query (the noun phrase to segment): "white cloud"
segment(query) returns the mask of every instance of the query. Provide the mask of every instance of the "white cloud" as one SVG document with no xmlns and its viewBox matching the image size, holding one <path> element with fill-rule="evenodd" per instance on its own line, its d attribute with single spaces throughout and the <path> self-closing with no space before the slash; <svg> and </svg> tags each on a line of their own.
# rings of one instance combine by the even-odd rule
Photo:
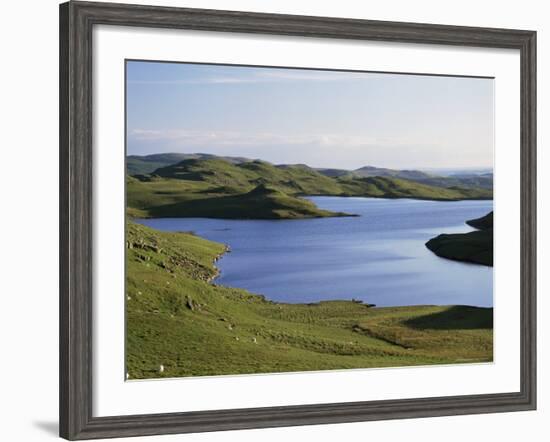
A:
<svg viewBox="0 0 550 442">
<path fill-rule="evenodd" d="M 419 158 L 418 152 L 429 151 L 432 157 L 442 160 L 448 157 L 448 149 L 439 149 L 430 144 L 417 145 L 405 139 L 393 138 L 377 138 L 364 135 L 330 134 L 298 134 L 284 135 L 269 133 L 248 133 L 225 131 L 205 131 L 181 129 L 154 130 L 148 129 L 132 129 L 129 133 L 129 141 L 133 151 L 138 146 L 146 152 L 165 152 L 169 151 L 194 152 L 205 152 L 220 155 L 246 156 L 252 158 L 258 158 L 277 163 L 303 163 L 319 167 L 332 167 L 355 168 L 368 164 L 383 166 L 394 164 L 409 167 L 418 164 Z"/>
<path fill-rule="evenodd" d="M 371 78 L 373 74 L 366 75 L 365 73 L 361 72 L 321 71 L 317 70 L 281 69 L 275 70 L 276 69 L 256 70 L 248 72 L 244 75 L 208 75 L 201 78 L 191 79 L 157 80 L 129 80 L 128 84 L 145 85 L 190 85 L 213 84 L 240 84 L 263 83 L 288 82 L 298 81 L 319 82 L 328 82 L 358 80 L 365 80 Z"/>
<path fill-rule="evenodd" d="M 139 154 L 170 152 L 201 152 L 219 155 L 242 156 L 252 158 L 257 158 L 277 164 L 305 163 L 313 167 L 331 167 L 353 169 L 367 165 L 408 169 L 415 168 L 423 168 L 435 165 L 439 167 L 470 167 L 491 166 L 493 157 L 489 154 L 480 157 L 478 150 L 469 151 L 464 149 L 453 139 L 437 140 L 423 143 L 402 137 L 387 138 L 366 136 L 361 134 L 293 134 L 285 135 L 270 133 L 245 133 L 234 131 L 207 131 L 180 129 L 170 129 L 164 130 L 135 128 L 128 132 L 129 152 Z"/>
<path fill-rule="evenodd" d="M 157 130 L 143 129 L 133 129 L 128 133 L 131 140 L 150 142 L 169 142 L 183 146 L 191 145 L 196 146 L 274 146 L 291 146 L 308 145 L 327 146 L 358 147 L 383 143 L 385 141 L 362 135 L 316 134 L 305 134 L 283 135 L 268 133 L 247 133 L 224 131 L 203 131 L 180 129 Z"/>
</svg>

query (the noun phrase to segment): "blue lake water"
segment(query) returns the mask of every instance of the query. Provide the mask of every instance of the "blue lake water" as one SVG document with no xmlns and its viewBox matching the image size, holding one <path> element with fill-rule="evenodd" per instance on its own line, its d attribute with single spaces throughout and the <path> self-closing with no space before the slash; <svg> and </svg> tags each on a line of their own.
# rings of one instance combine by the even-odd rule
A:
<svg viewBox="0 0 550 442">
<path fill-rule="evenodd" d="M 320 208 L 358 214 L 362 216 L 297 220 L 228 220 L 197 218 L 170 218 L 137 220 L 142 224 L 164 231 L 191 231 L 204 238 L 228 244 L 232 250 L 216 263 L 222 273 L 215 284 L 243 288 L 276 301 L 296 303 L 335 299 L 358 299 L 381 306 L 415 305 L 420 304 L 493 306 L 493 268 L 479 265 L 457 262 L 438 257 L 425 247 L 425 242 L 438 234 L 473 231 L 464 221 L 482 216 L 493 210 L 493 201 L 470 201 L 446 202 L 403 199 L 394 200 L 370 198 L 310 197 Z"/>
</svg>

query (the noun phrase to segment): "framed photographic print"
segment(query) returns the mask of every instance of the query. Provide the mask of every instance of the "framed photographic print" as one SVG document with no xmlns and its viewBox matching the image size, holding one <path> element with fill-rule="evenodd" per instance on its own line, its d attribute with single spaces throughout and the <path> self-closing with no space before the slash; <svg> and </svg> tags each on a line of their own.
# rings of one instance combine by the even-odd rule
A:
<svg viewBox="0 0 550 442">
<path fill-rule="evenodd" d="M 535 239 L 536 32 L 526 31 L 69 1 L 60 7 L 60 356 L 60 435 L 69 440 L 527 410 L 536 408 Z"/>
</svg>

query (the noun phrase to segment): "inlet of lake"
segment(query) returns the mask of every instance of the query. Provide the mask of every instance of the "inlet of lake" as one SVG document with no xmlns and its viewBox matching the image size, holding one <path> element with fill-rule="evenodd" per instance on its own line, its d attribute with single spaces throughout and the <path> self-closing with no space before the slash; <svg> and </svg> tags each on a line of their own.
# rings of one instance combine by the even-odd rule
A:
<svg viewBox="0 0 550 442">
<path fill-rule="evenodd" d="M 423 304 L 493 306 L 493 267 L 457 262 L 436 256 L 424 246 L 427 240 L 439 234 L 473 231 L 464 221 L 482 216 L 493 210 L 493 201 L 458 201 L 454 202 L 348 197 L 310 197 L 309 199 L 323 209 L 356 214 L 361 216 L 290 220 L 234 220 L 195 218 L 168 218 L 135 220 L 145 225 L 164 231 L 191 231 L 204 238 L 230 245 L 231 251 L 216 263 L 221 272 L 215 284 L 246 289 L 274 301 L 293 303 L 312 303 L 324 300 L 353 299 L 381 306 L 419 305 Z"/>
</svg>

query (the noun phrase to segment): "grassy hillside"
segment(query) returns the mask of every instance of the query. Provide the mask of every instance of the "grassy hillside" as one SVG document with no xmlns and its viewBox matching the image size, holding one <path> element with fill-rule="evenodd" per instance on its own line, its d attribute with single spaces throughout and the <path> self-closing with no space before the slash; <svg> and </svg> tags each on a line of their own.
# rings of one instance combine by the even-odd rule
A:
<svg viewBox="0 0 550 442">
<path fill-rule="evenodd" d="M 315 304 L 278 304 L 244 290 L 220 286 L 208 282 L 218 274 L 213 262 L 227 249 L 224 245 L 202 239 L 191 234 L 160 232 L 128 221 L 127 228 L 127 352 L 126 356 L 129 379 L 249 373 L 277 372 L 492 361 L 492 309 L 457 306 L 426 306 L 387 308 L 374 308 L 354 301 L 334 301 Z"/>
<path fill-rule="evenodd" d="M 355 178 L 376 177 L 386 177 L 402 179 L 412 181 L 430 186 L 449 188 L 479 188 L 492 190 L 493 186 L 493 173 L 443 176 L 418 170 L 401 170 L 366 166 L 361 168 L 353 170 L 333 169 L 316 169 L 321 173 L 330 177 Z"/>
<path fill-rule="evenodd" d="M 161 153 L 142 156 L 138 155 L 130 155 L 126 157 L 127 173 L 129 175 L 144 175 L 152 172 L 159 168 L 165 167 L 182 161 L 188 159 L 207 159 L 216 158 L 216 155 L 197 153 L 192 153 L 188 154 L 184 153 Z M 226 161 L 238 163 L 241 162 L 249 161 L 249 159 L 241 157 L 223 157 Z"/>
<path fill-rule="evenodd" d="M 363 177 L 374 177 L 376 176 L 381 177 L 393 177 L 397 178 L 413 180 L 430 178 L 431 175 L 421 171 L 415 170 L 398 170 L 385 168 L 381 168 L 372 166 L 366 166 L 352 171 L 352 176 Z"/>
<path fill-rule="evenodd" d="M 276 166 L 259 160 L 237 163 L 218 158 L 208 159 L 188 159 L 175 164 L 157 169 L 151 175 L 127 177 L 127 201 L 130 215 L 140 217 L 152 216 L 159 217 L 187 217 L 191 216 L 237 218 L 297 218 L 341 215 L 316 208 L 312 203 L 299 197 L 305 195 L 362 196 L 394 198 L 413 198 L 438 200 L 485 199 L 492 198 L 492 191 L 484 189 L 435 187 L 397 178 L 385 177 L 356 178 L 347 176 L 329 177 L 305 165 L 288 165 Z M 263 189 L 262 192 L 251 193 L 255 189 Z"/>
<path fill-rule="evenodd" d="M 333 177 L 341 177 L 345 176 L 349 178 L 356 177 L 391 177 L 414 180 L 426 179 L 436 175 L 434 175 L 418 170 L 403 170 L 384 168 L 372 166 L 365 166 L 360 168 L 352 170 L 339 169 L 323 168 L 316 169 L 322 174 Z"/>
<path fill-rule="evenodd" d="M 491 173 L 486 175 L 472 176 L 447 176 L 449 177 L 434 176 L 427 178 L 418 179 L 417 182 L 429 185 L 443 187 L 455 187 L 478 188 L 493 190 L 493 177 Z"/>
<path fill-rule="evenodd" d="M 252 188 L 248 186 L 236 187 L 212 185 L 201 181 L 154 178 L 148 181 L 140 181 L 133 177 L 127 177 L 127 212 L 130 217 L 202 217 L 240 219 L 284 219 L 311 218 L 333 216 L 346 216 L 347 214 L 319 209 L 316 205 L 305 199 L 286 194 L 277 188 L 264 184 L 260 184 Z"/>
<path fill-rule="evenodd" d="M 490 266 L 493 266 L 493 211 L 487 215 L 477 219 L 466 221 L 471 226 L 480 230 L 475 231 L 462 234 L 442 234 L 428 241 L 425 245 L 437 255 L 445 258 Z"/>
<path fill-rule="evenodd" d="M 333 216 L 351 216 L 344 213 L 319 209 L 315 204 L 307 200 L 288 195 L 277 189 L 264 184 L 260 184 L 252 190 L 246 193 L 207 197 L 208 198 L 189 199 L 151 208 L 146 212 L 152 217 L 169 217 L 173 216 L 184 217 L 203 217 L 237 219 L 284 219 L 315 218 Z"/>
<path fill-rule="evenodd" d="M 418 170 L 403 170 L 366 166 L 353 170 L 322 168 L 314 169 L 304 165 L 278 165 L 274 167 L 282 169 L 309 169 L 329 178 L 344 177 L 350 178 L 373 177 L 393 177 L 413 181 L 431 186 L 442 187 L 482 188 L 491 190 L 493 186 L 493 173 L 477 174 L 457 174 L 449 176 L 443 176 Z M 127 174 L 133 176 L 150 174 L 158 169 L 175 165 L 185 160 L 214 160 L 219 159 L 234 164 L 248 163 L 255 160 L 243 157 L 226 157 L 200 153 L 162 153 L 142 156 L 136 155 L 127 156 Z M 256 160 L 257 164 L 262 162 Z"/>
<path fill-rule="evenodd" d="M 187 160 L 155 171 L 154 175 L 165 178 L 171 178 L 204 182 L 220 188 L 223 192 L 236 191 L 248 191 L 260 184 L 268 184 L 275 187 L 288 194 L 301 194 L 314 195 L 337 194 L 341 191 L 337 182 L 306 166 L 299 165 L 283 166 L 278 167 L 266 162 L 257 160 L 239 164 L 233 164 L 219 158 L 208 160 Z"/>
<path fill-rule="evenodd" d="M 382 177 L 350 178 L 346 177 L 341 177 L 337 179 L 346 196 L 365 196 L 389 198 L 410 198 L 434 200 L 446 200 L 448 201 L 470 199 L 492 199 L 492 192 L 485 189 L 459 188 L 461 187 L 446 188 L 431 186 L 408 180 L 398 178 Z"/>
</svg>

